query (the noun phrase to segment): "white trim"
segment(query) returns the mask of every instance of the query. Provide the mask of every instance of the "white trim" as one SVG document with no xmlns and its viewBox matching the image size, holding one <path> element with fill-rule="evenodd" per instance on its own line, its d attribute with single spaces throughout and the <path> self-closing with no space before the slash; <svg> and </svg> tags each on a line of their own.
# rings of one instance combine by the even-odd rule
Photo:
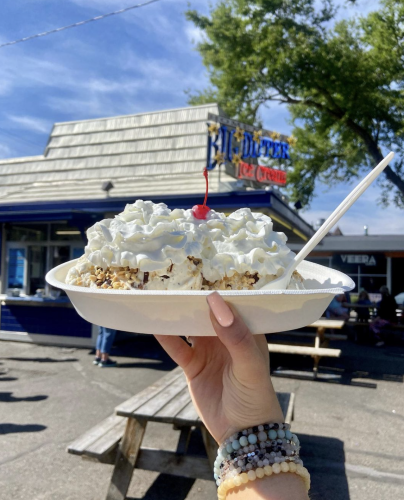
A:
<svg viewBox="0 0 404 500">
<path fill-rule="evenodd" d="M 36 334 L 31 334 L 24 332 L 15 332 L 0 330 L 0 340 L 9 341 L 15 341 L 24 342 L 47 345 L 79 347 L 86 348 L 91 348 L 95 345 L 93 337 L 89 338 L 72 337 L 52 335 Z"/>
</svg>

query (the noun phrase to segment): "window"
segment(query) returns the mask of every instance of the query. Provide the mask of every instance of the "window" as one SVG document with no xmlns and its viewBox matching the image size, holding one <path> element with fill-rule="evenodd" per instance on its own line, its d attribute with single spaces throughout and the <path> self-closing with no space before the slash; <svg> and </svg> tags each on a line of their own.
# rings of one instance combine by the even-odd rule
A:
<svg viewBox="0 0 404 500">
<path fill-rule="evenodd" d="M 355 291 L 359 292 L 364 289 L 369 293 L 378 293 L 381 286 L 386 285 L 387 281 L 387 260 L 384 254 L 378 253 L 359 253 L 355 254 L 334 254 L 331 261 L 331 267 L 345 273 L 350 276 L 357 286 Z"/>
<path fill-rule="evenodd" d="M 32 241 L 34 242 L 39 241 L 46 241 L 48 237 L 48 224 L 27 224 L 23 225 L 17 224 L 13 224 L 7 231 L 7 241 L 14 241 L 19 242 Z"/>
<path fill-rule="evenodd" d="M 64 220 L 57 223 L 27 224 L 11 224 L 6 229 L 6 270 L 3 280 L 3 287 L 4 291 L 15 289 L 28 295 L 34 295 L 38 289 L 44 289 L 48 294 L 50 287 L 45 280 L 46 271 L 72 259 L 80 257 L 84 252 L 84 242 L 80 230 Z"/>
</svg>

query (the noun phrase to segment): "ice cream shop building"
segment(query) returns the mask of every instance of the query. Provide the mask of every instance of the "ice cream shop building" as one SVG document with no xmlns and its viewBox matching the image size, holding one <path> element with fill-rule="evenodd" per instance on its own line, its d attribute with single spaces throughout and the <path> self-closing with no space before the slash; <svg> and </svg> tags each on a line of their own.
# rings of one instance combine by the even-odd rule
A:
<svg viewBox="0 0 404 500">
<path fill-rule="evenodd" d="M 121 212 L 126 204 L 140 198 L 165 203 L 171 208 L 189 208 L 203 201 L 205 187 L 204 168 L 208 167 L 210 184 L 209 207 L 227 213 L 243 206 L 272 216 L 275 230 L 285 232 L 291 244 L 301 246 L 313 233 L 312 227 L 300 217 L 296 209 L 292 208 L 279 190 L 286 183 L 290 149 L 294 139 L 272 131 L 258 130 L 227 118 L 215 104 L 150 113 L 54 124 L 44 155 L 0 160 L 0 240 L 1 244 L 0 291 L 0 339 L 7 339 L 68 345 L 89 346 L 93 344 L 97 328 L 82 319 L 74 310 L 67 297 L 45 284 L 44 275 L 54 266 L 82 255 L 86 239 L 85 230 L 97 221 Z M 386 276 L 392 270 L 386 267 Z"/>
</svg>

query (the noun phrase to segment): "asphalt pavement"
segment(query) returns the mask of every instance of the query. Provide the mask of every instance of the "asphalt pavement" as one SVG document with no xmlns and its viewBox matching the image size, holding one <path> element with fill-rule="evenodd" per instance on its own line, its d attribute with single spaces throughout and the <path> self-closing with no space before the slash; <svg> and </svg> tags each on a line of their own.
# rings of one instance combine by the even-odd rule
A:
<svg viewBox="0 0 404 500">
<path fill-rule="evenodd" d="M 43 346 L 13 342 L 0 342 L 0 500 L 102 500 L 105 496 L 113 466 L 88 461 L 66 453 L 67 445 L 113 412 L 114 407 L 158 379 L 175 366 L 151 336 L 135 336 L 119 342 L 112 355 L 119 363 L 117 368 L 102 369 L 92 365 L 92 356 L 88 350 Z M 322 372 L 332 375 L 328 382 L 301 380 L 297 378 L 273 378 L 276 390 L 294 392 L 296 396 L 293 430 L 300 436 L 303 448 L 302 457 L 312 476 L 311 499 L 316 500 L 378 500 L 385 499 L 404 500 L 404 394 L 403 390 L 404 348 L 390 346 L 380 349 L 369 346 L 358 346 L 348 341 L 332 345 L 343 348 L 343 357 L 335 361 L 324 360 Z M 128 495 L 129 500 L 212 500 L 217 497 L 214 482 L 173 477 L 145 471 L 135 471 Z M 174 450 L 179 434 L 168 425 L 149 424 L 144 443 L 149 446 Z M 272 368 L 293 369 L 306 373 L 312 362 L 309 357 L 284 356 L 272 358 Z M 334 376 L 343 374 L 338 384 Z"/>
</svg>

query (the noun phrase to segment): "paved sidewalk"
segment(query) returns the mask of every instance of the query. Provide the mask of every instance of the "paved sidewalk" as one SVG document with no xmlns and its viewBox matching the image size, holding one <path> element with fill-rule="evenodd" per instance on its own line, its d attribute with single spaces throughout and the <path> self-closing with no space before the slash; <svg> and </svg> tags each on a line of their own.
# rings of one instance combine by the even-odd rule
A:
<svg viewBox="0 0 404 500">
<path fill-rule="evenodd" d="M 41 346 L 0 341 L 0 499 L 30 500 L 103 500 L 113 467 L 86 461 L 66 453 L 66 446 L 81 434 L 110 414 L 115 406 L 159 378 L 174 366 L 151 336 L 139 336 L 117 347 L 115 353 L 120 367 L 107 369 L 95 367 L 87 350 Z M 279 391 L 294 391 L 296 395 L 294 430 L 301 435 L 305 462 L 312 474 L 312 498 L 320 500 L 378 500 L 387 498 L 404 499 L 404 397 L 402 379 L 404 363 L 404 349 L 390 348 L 382 350 L 346 343 L 343 350 L 349 354 L 340 363 L 358 367 L 377 383 L 377 389 L 277 378 L 273 382 Z M 176 478 L 138 470 L 134 475 L 128 499 L 167 500 L 212 500 L 216 498 L 214 482 Z M 146 445 L 174 449 L 178 435 L 170 426 L 151 423 L 146 432 Z"/>
</svg>

